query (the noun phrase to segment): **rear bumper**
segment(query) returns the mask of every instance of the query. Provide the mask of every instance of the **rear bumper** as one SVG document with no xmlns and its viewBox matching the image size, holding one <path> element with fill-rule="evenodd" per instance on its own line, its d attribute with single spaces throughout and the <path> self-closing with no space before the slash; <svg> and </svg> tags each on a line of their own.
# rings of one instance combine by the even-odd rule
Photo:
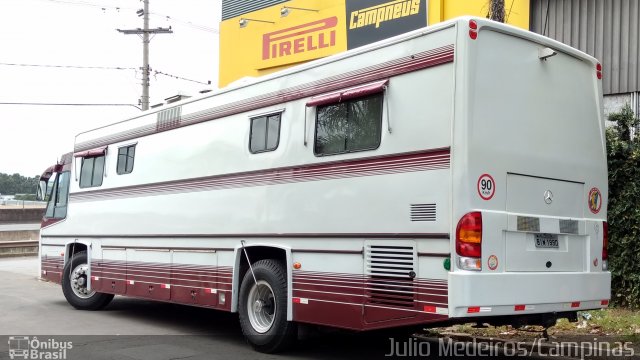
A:
<svg viewBox="0 0 640 360">
<path fill-rule="evenodd" d="M 449 276 L 449 316 L 453 318 L 465 317 L 513 315 L 573 311 L 606 307 L 607 303 L 601 302 L 610 298 L 611 275 L 609 272 L 577 273 L 572 272 L 562 273 L 504 273 L 488 274 L 464 272 L 451 272 Z"/>
</svg>

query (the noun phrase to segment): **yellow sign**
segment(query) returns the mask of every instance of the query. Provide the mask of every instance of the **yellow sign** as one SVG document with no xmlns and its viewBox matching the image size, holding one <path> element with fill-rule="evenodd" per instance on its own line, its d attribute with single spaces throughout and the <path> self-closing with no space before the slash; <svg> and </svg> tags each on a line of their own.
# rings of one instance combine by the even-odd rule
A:
<svg viewBox="0 0 640 360">
<path fill-rule="evenodd" d="M 262 76 L 304 62 L 328 56 L 424 26 L 426 24 L 433 24 L 462 15 L 486 17 L 488 0 L 291 0 L 225 20 L 220 24 L 220 60 L 219 85 L 223 87 L 241 78 Z M 528 30 L 530 0 L 514 0 L 507 2 L 507 22 Z M 226 0 L 240 3 L 247 0 Z"/>
<path fill-rule="evenodd" d="M 346 31 L 347 27 L 344 0 L 293 0 L 288 2 L 242 15 L 222 22 L 220 32 L 220 73 L 219 80 L 220 86 L 225 86 L 234 81 L 248 76 L 257 77 L 271 73 L 292 65 L 332 55 L 347 50 Z M 285 4 L 289 9 L 284 17 L 281 10 Z M 240 19 L 244 19 L 244 27 L 239 25 Z"/>
</svg>

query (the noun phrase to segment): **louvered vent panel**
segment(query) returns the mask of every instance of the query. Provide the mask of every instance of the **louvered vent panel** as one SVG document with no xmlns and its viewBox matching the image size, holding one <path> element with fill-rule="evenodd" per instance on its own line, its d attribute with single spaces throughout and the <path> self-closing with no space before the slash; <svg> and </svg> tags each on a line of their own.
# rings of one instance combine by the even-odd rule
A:
<svg viewBox="0 0 640 360">
<path fill-rule="evenodd" d="M 176 107 L 161 111 L 157 113 L 157 130 L 167 130 L 176 127 L 180 125 L 181 117 L 181 106 Z"/>
<path fill-rule="evenodd" d="M 517 230 L 520 231 L 535 232 L 539 232 L 540 230 L 540 219 L 536 217 L 532 217 L 518 216 L 517 219 Z"/>
<path fill-rule="evenodd" d="M 410 207 L 411 221 L 436 221 L 436 204 L 411 204 Z"/>
<path fill-rule="evenodd" d="M 391 306 L 407 308 L 414 307 L 414 299 L 415 293 L 413 285 L 413 279 L 410 274 L 417 272 L 415 265 L 415 246 L 367 245 L 366 250 L 366 275 L 368 275 L 367 286 L 367 299 L 368 303 L 383 306 Z"/>
<path fill-rule="evenodd" d="M 576 220 L 572 220 L 561 219 L 559 222 L 560 232 L 563 233 L 574 234 L 578 234 L 578 221 Z"/>
</svg>

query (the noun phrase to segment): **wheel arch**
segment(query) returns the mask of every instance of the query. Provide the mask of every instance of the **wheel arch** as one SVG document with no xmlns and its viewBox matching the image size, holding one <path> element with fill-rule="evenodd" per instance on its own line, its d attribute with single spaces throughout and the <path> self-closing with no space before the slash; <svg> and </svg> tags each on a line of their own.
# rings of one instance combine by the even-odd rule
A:
<svg viewBox="0 0 640 360">
<path fill-rule="evenodd" d="M 91 279 L 91 272 L 92 268 L 91 264 L 92 258 L 92 245 L 90 241 L 76 239 L 72 241 L 67 241 L 64 246 L 64 267 L 68 263 L 75 254 L 80 252 L 85 251 L 87 255 L 88 275 L 89 279 Z M 89 291 L 91 289 L 91 281 L 89 281 L 87 286 Z"/>
<path fill-rule="evenodd" d="M 262 243 L 245 243 L 244 248 L 247 252 L 249 258 L 252 263 L 265 259 L 274 259 L 282 261 L 286 267 L 287 279 L 287 321 L 293 321 L 292 300 L 292 263 L 291 248 L 287 246 Z M 242 279 L 244 275 L 249 268 L 247 258 L 244 253 L 242 244 L 238 244 L 234 250 L 234 259 L 235 259 L 232 278 L 232 295 L 231 312 L 238 312 L 239 290 Z"/>
</svg>

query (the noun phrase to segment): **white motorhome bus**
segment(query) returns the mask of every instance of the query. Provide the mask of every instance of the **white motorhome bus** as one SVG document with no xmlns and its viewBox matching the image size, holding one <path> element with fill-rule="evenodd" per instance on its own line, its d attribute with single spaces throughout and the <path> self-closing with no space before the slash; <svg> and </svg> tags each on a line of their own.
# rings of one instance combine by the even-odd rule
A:
<svg viewBox="0 0 640 360">
<path fill-rule="evenodd" d="M 546 37 L 483 19 L 459 18 L 217 91 L 146 112 L 136 117 L 77 135 L 74 150 L 42 175 L 41 190 L 47 181 L 53 184 L 41 233 L 42 278 L 60 283 L 69 303 L 79 309 L 100 309 L 116 294 L 238 312 L 244 334 L 256 350 L 270 352 L 283 349 L 295 337 L 297 323 L 316 324 L 359 331 L 457 321 L 550 325 L 559 317 L 575 318 L 575 311 L 607 307 L 610 296 L 610 274 L 607 270 L 607 178 L 600 64 L 590 56 Z"/>
</svg>

